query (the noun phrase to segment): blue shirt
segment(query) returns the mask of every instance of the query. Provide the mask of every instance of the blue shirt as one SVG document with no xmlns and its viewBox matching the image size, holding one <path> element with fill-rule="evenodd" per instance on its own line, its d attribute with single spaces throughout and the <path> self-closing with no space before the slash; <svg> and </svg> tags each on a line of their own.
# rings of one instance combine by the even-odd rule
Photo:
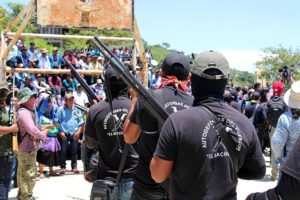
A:
<svg viewBox="0 0 300 200">
<path fill-rule="evenodd" d="M 271 145 L 274 152 L 275 159 L 280 160 L 283 165 L 285 159 L 289 153 L 292 149 L 296 141 L 300 134 L 300 128 L 299 130 L 300 124 L 300 118 L 296 119 L 292 119 L 292 114 L 291 110 L 288 110 L 288 111 L 284 113 L 280 116 L 273 136 L 271 140 Z"/>
<path fill-rule="evenodd" d="M 57 120 L 60 124 L 60 131 L 66 133 L 70 133 L 72 136 L 77 131 L 80 126 L 84 124 L 83 118 L 83 114 L 80 110 L 73 106 L 72 109 L 67 108 L 65 105 L 60 107 L 59 107 L 57 111 Z"/>
<path fill-rule="evenodd" d="M 56 56 L 50 55 L 49 58 L 50 64 L 52 69 L 53 68 L 60 68 L 58 67 L 64 64 L 64 62 L 61 56 L 57 55 Z"/>
<path fill-rule="evenodd" d="M 35 50 L 31 51 L 30 47 L 27 52 L 28 57 L 29 55 L 29 60 L 33 62 L 37 61 L 40 57 L 40 55 L 38 51 L 34 49 Z"/>
</svg>

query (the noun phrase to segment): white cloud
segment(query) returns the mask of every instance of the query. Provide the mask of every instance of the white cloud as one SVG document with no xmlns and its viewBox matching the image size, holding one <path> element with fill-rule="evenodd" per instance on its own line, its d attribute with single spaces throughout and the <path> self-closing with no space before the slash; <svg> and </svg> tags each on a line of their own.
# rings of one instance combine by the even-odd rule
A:
<svg viewBox="0 0 300 200">
<path fill-rule="evenodd" d="M 231 68 L 234 68 L 242 71 L 246 71 L 253 72 L 255 69 L 255 65 L 254 65 L 256 62 L 261 60 L 260 52 L 255 51 L 239 50 L 221 50 L 220 52 L 226 57 L 228 61 Z"/>
</svg>

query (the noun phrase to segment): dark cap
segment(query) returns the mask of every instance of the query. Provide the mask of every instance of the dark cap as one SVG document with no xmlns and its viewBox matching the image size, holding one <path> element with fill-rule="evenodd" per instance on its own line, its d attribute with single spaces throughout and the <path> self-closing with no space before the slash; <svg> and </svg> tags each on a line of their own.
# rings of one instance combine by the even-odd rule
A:
<svg viewBox="0 0 300 200">
<path fill-rule="evenodd" d="M 116 70 L 111 67 L 108 67 L 105 71 L 105 79 L 112 79 L 114 76 L 118 81 L 120 79 L 120 75 L 119 74 Z"/>
<path fill-rule="evenodd" d="M 254 92 L 251 97 L 251 100 L 259 100 L 261 96 L 259 92 Z"/>
<path fill-rule="evenodd" d="M 162 71 L 166 71 L 175 64 L 179 64 L 183 66 L 186 71 L 189 72 L 190 68 L 190 62 L 187 56 L 186 56 L 182 53 L 177 52 L 175 51 L 166 56 L 162 64 Z"/>
<path fill-rule="evenodd" d="M 35 45 L 35 42 L 31 41 L 30 44 L 31 45 Z"/>
<path fill-rule="evenodd" d="M 205 52 L 196 55 L 191 68 L 191 71 L 194 75 L 208 79 L 216 80 L 219 79 L 227 79 L 229 75 L 229 65 L 227 60 L 220 52 L 212 51 L 213 50 Z M 222 74 L 223 75 L 209 75 L 204 72 L 209 69 L 215 69 L 219 70 Z"/>
</svg>

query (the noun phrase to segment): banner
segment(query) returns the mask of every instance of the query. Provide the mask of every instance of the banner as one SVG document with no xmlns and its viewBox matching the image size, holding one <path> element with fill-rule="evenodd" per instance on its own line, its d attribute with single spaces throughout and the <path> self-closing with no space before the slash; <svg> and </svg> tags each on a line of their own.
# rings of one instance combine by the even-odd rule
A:
<svg viewBox="0 0 300 200">
<path fill-rule="evenodd" d="M 45 26 L 57 26 L 69 28 L 76 27 L 96 28 L 103 29 L 119 29 L 130 30 L 132 27 L 132 6 L 133 0 L 46 0 L 37 0 L 37 21 L 38 25 Z"/>
</svg>

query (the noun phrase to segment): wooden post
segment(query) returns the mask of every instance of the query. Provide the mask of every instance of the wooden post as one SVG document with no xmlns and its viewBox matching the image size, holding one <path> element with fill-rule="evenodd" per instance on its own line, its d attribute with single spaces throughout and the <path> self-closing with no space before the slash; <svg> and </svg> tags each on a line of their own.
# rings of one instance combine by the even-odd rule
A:
<svg viewBox="0 0 300 200">
<path fill-rule="evenodd" d="M 10 42 L 8 46 L 3 53 L 1 59 L 4 60 L 5 60 L 9 52 L 13 46 L 17 41 L 21 34 L 28 22 L 31 18 L 34 12 L 35 12 L 35 7 L 33 3 L 30 10 L 26 15 L 26 16 L 18 29 L 16 33 Z"/>
<path fill-rule="evenodd" d="M 28 68 L 14 68 L 6 67 L 6 72 L 9 73 L 23 73 L 40 74 L 71 74 L 70 69 L 46 69 Z M 90 75 L 99 75 L 103 73 L 103 70 L 76 70 L 79 74 Z"/>
<path fill-rule="evenodd" d="M 27 14 L 27 15 L 21 25 L 18 30 L 18 33 L 21 33 L 33 14 L 35 10 L 34 9 L 34 0 L 31 0 L 31 1 L 16 17 L 13 21 L 9 23 L 7 27 L 1 33 L 1 46 L 0 51 L 1 49 L 0 56 L 1 59 L 0 64 L 0 82 L 5 81 L 6 69 L 5 67 L 6 63 L 6 58 L 9 52 L 18 39 L 18 36 L 15 36 L 10 42 L 7 48 L 8 49 L 5 49 L 6 45 L 5 41 L 5 37 L 4 37 L 8 31 L 10 31 L 20 20 L 22 18 Z"/>
<path fill-rule="evenodd" d="M 148 87 L 148 63 L 146 57 L 145 58 L 144 48 L 140 34 L 140 32 L 138 26 L 137 21 L 135 18 L 134 25 L 135 25 L 134 32 L 134 36 L 136 43 L 135 47 L 136 46 L 140 56 L 140 59 L 143 65 L 142 72 L 142 79 L 144 83 L 145 86 Z"/>
<path fill-rule="evenodd" d="M 0 82 L 6 81 L 5 80 L 5 68 L 4 70 L 5 66 L 5 60 L 1 60 L 0 58 Z M 1 50 L 0 48 L 1 52 L 0 51 L 1 55 L 0 53 L 1 56 L 3 52 L 4 52 L 5 46 L 5 40 L 3 32 L 1 32 L 1 48 L 0 46 Z"/>
<path fill-rule="evenodd" d="M 4 35 L 8 32 L 18 23 L 20 19 L 24 17 L 26 13 L 28 13 L 31 7 L 32 8 L 34 5 L 34 0 L 33 0 L 25 7 L 24 7 L 22 11 L 15 17 L 13 21 L 9 23 L 7 27 L 3 30 Z"/>
<path fill-rule="evenodd" d="M 46 34 L 28 33 L 21 33 L 20 36 L 25 37 L 45 38 L 50 39 L 82 39 L 87 40 L 92 39 L 95 37 L 93 36 L 72 35 L 68 35 L 50 34 Z M 134 38 L 124 37 L 112 37 L 100 36 L 99 38 L 100 40 L 113 41 L 132 41 L 133 39 Z M 16 35 L 16 33 L 10 32 L 7 33 L 8 36 L 12 36 Z"/>
</svg>

